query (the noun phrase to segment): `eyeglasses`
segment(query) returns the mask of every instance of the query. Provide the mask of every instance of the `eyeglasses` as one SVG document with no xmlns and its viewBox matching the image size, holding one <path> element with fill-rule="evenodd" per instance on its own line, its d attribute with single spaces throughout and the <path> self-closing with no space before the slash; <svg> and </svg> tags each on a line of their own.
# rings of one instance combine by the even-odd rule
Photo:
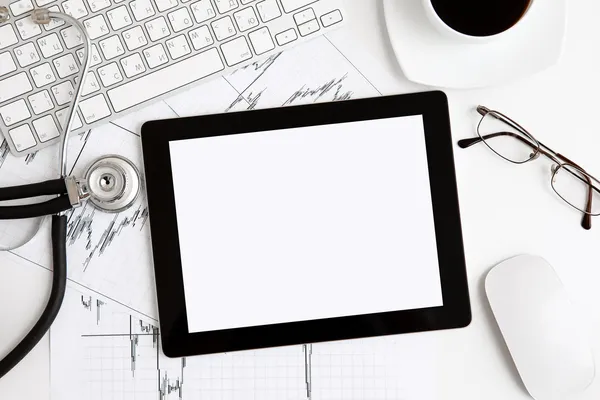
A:
<svg viewBox="0 0 600 400">
<path fill-rule="evenodd" d="M 591 217 L 600 215 L 600 182 L 581 167 L 561 154 L 556 152 L 537 140 L 527 130 L 507 116 L 497 111 L 491 110 L 483 106 L 477 106 L 477 112 L 483 116 L 477 126 L 478 137 L 460 140 L 457 145 L 462 148 L 467 148 L 476 144 L 482 142 L 497 155 L 514 164 L 523 164 L 537 159 L 540 155 L 544 155 L 554 163 L 551 168 L 551 185 L 556 194 L 569 205 L 583 213 L 582 225 L 584 229 L 591 229 Z"/>
</svg>

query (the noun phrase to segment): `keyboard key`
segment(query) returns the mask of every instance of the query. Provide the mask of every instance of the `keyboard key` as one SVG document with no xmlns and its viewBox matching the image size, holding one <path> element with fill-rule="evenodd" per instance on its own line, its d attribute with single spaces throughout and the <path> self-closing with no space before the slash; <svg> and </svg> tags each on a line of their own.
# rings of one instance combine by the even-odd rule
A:
<svg viewBox="0 0 600 400">
<path fill-rule="evenodd" d="M 113 85 L 122 81 L 123 77 L 119 69 L 117 64 L 114 62 L 98 68 L 97 72 L 98 72 L 100 79 L 105 87 L 109 87 Z"/>
<path fill-rule="evenodd" d="M 170 55 L 173 60 L 175 60 L 184 56 L 191 53 L 191 50 L 187 41 L 184 35 L 181 35 L 176 37 L 165 42 Z"/>
<path fill-rule="evenodd" d="M 80 110 L 82 114 L 84 121 L 89 124 L 97 121 L 104 118 L 108 117 L 111 113 L 107 103 L 103 95 L 99 94 L 88 99 L 84 100 L 79 103 Z"/>
<path fill-rule="evenodd" d="M 316 19 L 311 21 L 310 21 L 301 25 L 298 27 L 300 35 L 302 36 L 306 36 L 312 34 L 316 32 L 320 29 L 319 25 Z"/>
<path fill-rule="evenodd" d="M 137 53 L 135 53 L 123 59 L 122 58 L 121 63 L 125 74 L 129 79 L 135 76 L 145 72 L 146 69 L 140 55 Z"/>
<path fill-rule="evenodd" d="M 0 80 L 0 103 L 2 103 L 16 97 L 28 92 L 28 91 L 32 90 L 31 84 L 26 74 L 23 72 L 8 78 Z"/>
<path fill-rule="evenodd" d="M 35 85 L 39 88 L 52 83 L 56 81 L 56 78 L 52 69 L 49 63 L 45 63 L 31 69 L 30 72 L 33 78 Z"/>
<path fill-rule="evenodd" d="M 294 19 L 297 25 L 300 25 L 311 20 L 316 19 L 316 17 L 313 9 L 312 8 L 308 8 L 298 13 L 294 14 Z"/>
<path fill-rule="evenodd" d="M 62 37 L 67 48 L 67 49 L 71 49 L 83 43 L 80 31 L 76 27 L 70 26 L 60 31 Z"/>
<path fill-rule="evenodd" d="M 240 31 L 243 32 L 259 25 L 257 17 L 252 7 L 248 7 L 244 9 L 234 13 L 234 18 Z"/>
<path fill-rule="evenodd" d="M 107 12 L 106 16 L 107 15 L 109 22 L 114 30 L 118 30 L 123 28 L 132 24 L 132 20 L 128 10 L 126 6 L 122 6 L 111 10 Z"/>
<path fill-rule="evenodd" d="M 30 128 L 29 125 L 23 125 L 9 131 L 9 135 L 13 141 L 15 148 L 20 152 L 36 146 L 36 141 Z"/>
<path fill-rule="evenodd" d="M 115 35 L 99 42 L 100 47 L 106 60 L 110 60 L 121 55 L 125 53 L 124 47 L 119 36 Z"/>
<path fill-rule="evenodd" d="M 147 44 L 147 40 L 143 31 L 139 25 L 129 30 L 123 32 L 123 37 L 125 41 L 125 44 L 130 51 L 132 51 L 144 46 Z"/>
<path fill-rule="evenodd" d="M 229 15 L 218 20 L 211 22 L 211 25 L 216 37 L 219 41 L 235 36 L 236 32 L 235 28 L 231 19 Z"/>
<path fill-rule="evenodd" d="M 109 34 L 109 29 L 107 25 L 106 21 L 103 15 L 98 15 L 94 17 L 86 20 L 85 19 L 84 24 L 88 34 L 92 40 L 96 39 L 105 35 Z"/>
<path fill-rule="evenodd" d="M 144 56 L 150 68 L 154 68 L 158 66 L 162 65 L 168 62 L 168 58 L 161 43 L 151 47 L 144 50 Z"/>
<path fill-rule="evenodd" d="M 51 92 L 53 93 L 56 103 L 60 106 L 65 104 L 70 103 L 74 95 L 74 89 L 72 83 L 69 81 L 65 81 L 51 88 Z"/>
<path fill-rule="evenodd" d="M 17 37 L 11 25 L 0 26 L 0 50 L 10 46 L 16 44 L 18 41 Z"/>
<path fill-rule="evenodd" d="M 282 46 L 291 42 L 295 40 L 297 40 L 298 37 L 296 31 L 292 28 L 291 28 L 276 35 L 275 37 L 278 44 L 278 45 Z"/>
<path fill-rule="evenodd" d="M 169 29 L 164 18 L 162 16 L 155 19 L 145 23 L 146 29 L 150 37 L 150 41 L 156 41 L 168 36 L 170 33 Z"/>
<path fill-rule="evenodd" d="M 248 4 L 256 0 L 241 0 L 241 3 L 244 5 Z"/>
<path fill-rule="evenodd" d="M 201 23 L 215 17 L 216 15 L 215 11 L 210 1 L 211 0 L 202 0 L 192 3 L 190 7 L 197 23 Z"/>
<path fill-rule="evenodd" d="M 171 24 L 172 28 L 174 32 L 179 32 L 192 26 L 192 21 L 189 13 L 186 7 L 181 9 L 177 10 L 168 14 L 168 18 Z"/>
<path fill-rule="evenodd" d="M 115 111 L 119 112 L 156 97 L 206 77 L 224 69 L 224 66 L 220 57 L 217 49 L 214 48 L 194 56 L 132 81 L 109 91 L 107 93 Z"/>
<path fill-rule="evenodd" d="M 229 66 L 233 66 L 251 58 L 252 54 L 245 37 L 242 36 L 221 45 L 221 49 L 226 61 Z"/>
<path fill-rule="evenodd" d="M 60 78 L 65 78 L 79 72 L 79 69 L 73 55 L 69 53 L 59 58 L 54 60 L 53 63 L 56 69 L 57 73 Z"/>
<path fill-rule="evenodd" d="M 40 7 L 42 7 L 46 5 L 55 1 L 56 0 L 36 0 L 36 4 Z"/>
<path fill-rule="evenodd" d="M 286 13 L 290 13 L 307 5 L 313 3 L 314 3 L 318 0 L 281 0 L 282 5 Z"/>
<path fill-rule="evenodd" d="M 138 22 L 148 18 L 155 15 L 155 11 L 150 1 L 151 0 L 133 0 L 130 4 L 134 17 Z"/>
<path fill-rule="evenodd" d="M 209 30 L 208 26 L 205 25 L 193 30 L 189 32 L 190 39 L 195 50 L 199 50 L 213 44 L 214 42 Z"/>
<path fill-rule="evenodd" d="M 100 90 L 100 85 L 98 81 L 94 72 L 91 71 L 87 74 L 83 89 L 82 90 L 82 96 L 87 96 L 87 95 L 97 91 Z"/>
<path fill-rule="evenodd" d="M 38 45 L 41 51 L 44 58 L 49 58 L 53 56 L 62 52 L 63 51 L 63 47 L 56 33 L 53 33 L 49 35 L 41 38 L 37 40 Z"/>
<path fill-rule="evenodd" d="M 174 8 L 178 5 L 177 0 L 155 0 L 155 2 L 160 13 L 161 12 Z"/>
<path fill-rule="evenodd" d="M 250 33 L 248 36 L 256 54 L 260 55 L 274 49 L 275 45 L 267 27 L 263 27 L 259 29 Z"/>
<path fill-rule="evenodd" d="M 54 105 L 47 90 L 42 90 L 44 91 L 39 92 L 28 97 L 29 104 L 31 105 L 33 113 L 37 115 L 41 114 L 53 108 Z"/>
<path fill-rule="evenodd" d="M 33 126 L 36 133 L 41 142 L 46 142 L 50 140 L 60 136 L 60 133 L 53 118 L 50 114 L 39 119 L 33 121 Z"/>
<path fill-rule="evenodd" d="M 15 24 L 20 35 L 23 40 L 27 40 L 38 35 L 42 33 L 41 26 L 33 22 L 29 16 L 18 20 Z"/>
<path fill-rule="evenodd" d="M 64 25 L 65 23 L 62 19 L 52 18 L 48 24 L 43 24 L 45 31 L 49 31 L 60 26 Z M 58 6 L 55 5 L 48 8 L 49 11 L 59 12 L 61 11 Z"/>
<path fill-rule="evenodd" d="M 184 35 L 181 35 L 165 42 L 170 55 L 173 60 L 176 60 L 191 53 L 192 51 Z"/>
<path fill-rule="evenodd" d="M 31 0 L 19 0 L 10 4 L 10 8 L 14 16 L 18 16 L 25 13 L 32 11 L 34 8 L 34 6 Z"/>
<path fill-rule="evenodd" d="M 261 19 L 263 22 L 267 22 L 277 18 L 281 16 L 282 14 L 280 10 L 276 0 L 265 0 L 257 3 L 257 9 Z"/>
<path fill-rule="evenodd" d="M 92 12 L 96 12 L 109 7 L 111 6 L 111 1 L 109 0 L 87 0 L 88 5 Z"/>
<path fill-rule="evenodd" d="M 232 10 L 238 7 L 239 5 L 237 0 L 215 0 L 216 5 L 219 12 L 219 13 L 223 14 Z"/>
<path fill-rule="evenodd" d="M 335 10 L 322 16 L 321 17 L 321 22 L 325 28 L 333 25 L 342 21 L 343 18 L 341 13 L 340 10 Z"/>
<path fill-rule="evenodd" d="M 0 115 L 6 126 L 11 126 L 18 123 L 31 117 L 27 105 L 23 99 L 21 99 L 14 102 L 4 106 L 0 108 Z"/>
<path fill-rule="evenodd" d="M 16 66 L 10 54 L 11 53 L 6 52 L 1 54 L 0 55 L 0 77 L 16 70 Z"/>
<path fill-rule="evenodd" d="M 68 116 L 69 108 L 65 108 L 56 112 L 56 116 L 59 124 L 60 124 L 61 129 L 64 129 L 66 124 L 66 120 Z M 78 129 L 82 127 L 83 125 L 79 116 L 77 112 L 76 111 L 72 125 L 72 129 Z"/>
<path fill-rule="evenodd" d="M 39 55 L 33 43 L 28 43 L 24 45 L 16 48 L 15 47 L 14 51 L 16 58 L 18 62 L 21 67 L 25 67 L 33 64 L 41 60 L 40 59 Z"/>
<path fill-rule="evenodd" d="M 74 18 L 79 19 L 88 15 L 88 12 L 82 0 L 69 0 L 62 3 L 63 8 L 65 13 L 72 16 Z"/>
<path fill-rule="evenodd" d="M 101 63 L 102 62 L 102 58 L 99 53 L 96 45 L 92 43 L 92 49 L 90 57 L 90 66 L 92 67 L 97 65 Z M 84 64 L 83 63 L 84 55 L 85 51 L 82 49 L 80 49 L 76 51 L 78 59 L 80 65 Z"/>
</svg>

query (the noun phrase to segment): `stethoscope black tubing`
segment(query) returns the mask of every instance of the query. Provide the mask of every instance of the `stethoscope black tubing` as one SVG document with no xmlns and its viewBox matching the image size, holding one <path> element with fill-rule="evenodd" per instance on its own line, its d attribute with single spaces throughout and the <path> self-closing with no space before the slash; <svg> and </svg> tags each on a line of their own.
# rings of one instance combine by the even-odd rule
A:
<svg viewBox="0 0 600 400">
<path fill-rule="evenodd" d="M 37 322 L 29 332 L 0 362 L 0 379 L 5 375 L 25 357 L 36 345 L 49 329 L 56 317 L 62 304 L 65 293 L 67 278 L 66 245 L 67 219 L 66 215 L 52 215 L 52 240 L 53 274 L 51 292 L 46 307 Z"/>
<path fill-rule="evenodd" d="M 50 200 L 38 203 L 25 205 L 6 206 L 0 207 L 0 220 L 24 219 L 56 214 L 67 210 L 73 207 L 72 206 L 69 197 L 65 194 Z"/>
<path fill-rule="evenodd" d="M 0 188 L 0 201 L 28 198 L 49 195 L 55 195 L 66 194 L 67 192 L 66 184 L 64 179 L 55 179 L 42 182 L 31 184 Z"/>
<path fill-rule="evenodd" d="M 0 201 L 20 199 L 50 195 L 59 195 L 56 198 L 38 203 L 21 205 L 0 206 L 0 220 L 6 220 L 30 218 L 58 214 L 73 207 L 67 194 L 66 184 L 64 179 L 56 179 L 32 184 L 0 188 Z"/>
</svg>

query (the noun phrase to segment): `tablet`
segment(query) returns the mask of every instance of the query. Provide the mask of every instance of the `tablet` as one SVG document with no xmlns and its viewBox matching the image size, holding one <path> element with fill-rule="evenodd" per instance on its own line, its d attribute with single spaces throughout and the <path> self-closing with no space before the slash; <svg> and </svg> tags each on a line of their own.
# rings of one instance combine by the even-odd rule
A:
<svg viewBox="0 0 600 400">
<path fill-rule="evenodd" d="M 162 345 L 166 356 L 183 356 L 468 326 L 471 318 L 446 95 L 441 92 L 423 93 L 149 122 L 142 125 L 142 140 Z"/>
</svg>

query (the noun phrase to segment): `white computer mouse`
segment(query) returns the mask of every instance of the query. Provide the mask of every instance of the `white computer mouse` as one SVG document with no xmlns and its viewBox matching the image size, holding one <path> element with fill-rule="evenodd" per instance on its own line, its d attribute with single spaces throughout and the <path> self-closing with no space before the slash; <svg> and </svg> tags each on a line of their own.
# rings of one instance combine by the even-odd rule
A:
<svg viewBox="0 0 600 400">
<path fill-rule="evenodd" d="M 507 260 L 494 267 L 488 274 L 485 281 L 485 288 L 492 311 L 522 380 L 530 395 L 537 400 L 562 400 L 569 399 L 586 389 L 595 377 L 595 365 L 591 348 L 562 283 L 551 265 L 541 257 L 529 255 L 522 255 Z"/>
</svg>

